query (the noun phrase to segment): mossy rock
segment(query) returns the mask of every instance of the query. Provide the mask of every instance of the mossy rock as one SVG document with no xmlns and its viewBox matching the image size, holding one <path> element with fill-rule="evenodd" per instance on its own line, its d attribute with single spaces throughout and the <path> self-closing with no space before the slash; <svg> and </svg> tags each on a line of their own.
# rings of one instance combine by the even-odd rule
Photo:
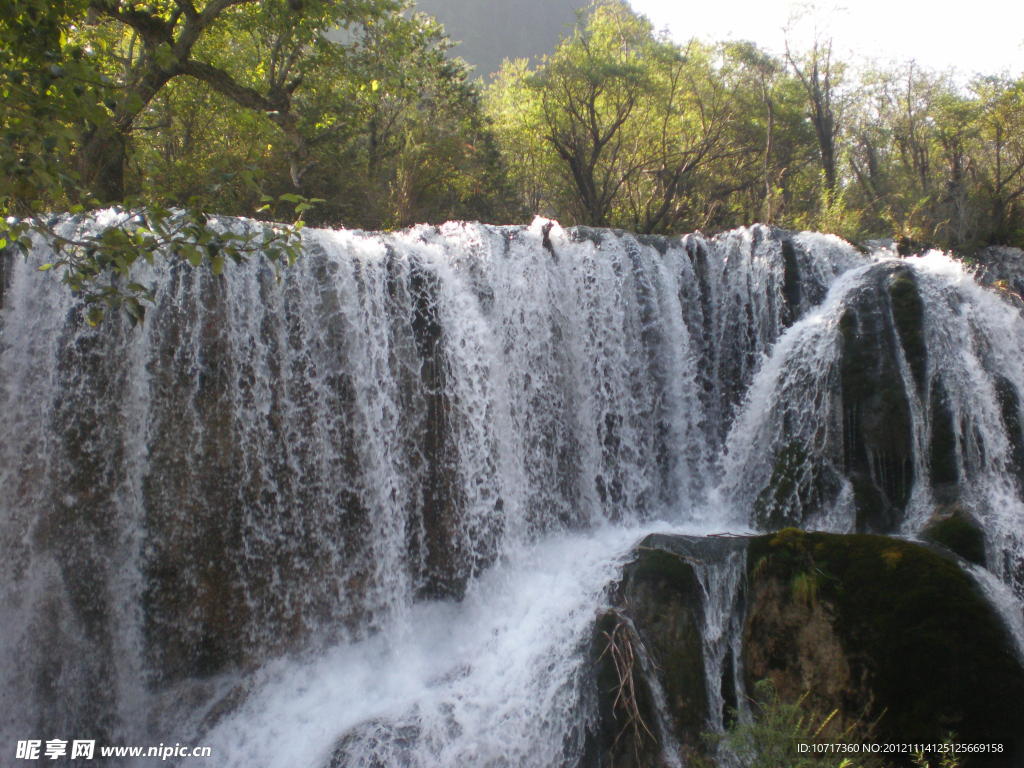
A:
<svg viewBox="0 0 1024 768">
<path fill-rule="evenodd" d="M 986 560 L 985 538 L 979 524 L 958 507 L 950 514 L 935 517 L 922 531 L 921 538 L 944 547 L 973 563 L 984 565 Z"/>
<path fill-rule="evenodd" d="M 598 722 L 581 765 L 621 768 L 662 765 L 662 761 L 652 689 L 655 684 L 662 690 L 667 707 L 667 723 L 685 755 L 699 752 L 708 717 L 702 638 L 703 608 L 701 588 L 692 564 L 694 558 L 688 547 L 699 547 L 702 540 L 683 537 L 651 536 L 638 545 L 635 558 L 624 567 L 621 581 L 615 587 L 611 610 L 602 615 L 596 623 L 591 649 L 597 694 Z M 632 682 L 633 697 L 647 729 L 627 726 L 628 712 L 615 703 L 621 682 L 611 657 L 611 639 L 614 635 L 618 644 L 633 644 L 633 656 L 637 659 Z M 646 657 L 650 665 L 640 664 L 640 656 Z"/>
<path fill-rule="evenodd" d="M 849 665 L 851 685 L 846 700 L 835 703 L 848 708 L 856 699 L 864 710 L 853 714 L 877 720 L 877 740 L 900 742 L 937 742 L 955 732 L 957 742 L 1005 744 L 1002 755 L 973 756 L 967 765 L 1019 766 L 1024 755 L 1024 675 L 1007 629 L 971 579 L 951 560 L 921 545 L 881 536 L 810 533 L 790 529 L 753 539 L 749 547 L 750 590 L 775 595 L 781 612 L 803 610 L 809 596 L 806 588 L 799 595 L 793 587 L 798 577 L 814 579 L 813 599 L 828 618 L 843 650 L 843 662 Z M 785 675 L 792 660 L 777 652 L 778 675 Z M 746 635 L 745 657 L 749 657 L 759 637 Z M 816 680 L 799 681 L 813 690 Z"/>
<path fill-rule="evenodd" d="M 853 487 L 859 530 L 887 533 L 896 530 L 909 500 L 915 477 L 913 422 L 907 388 L 901 369 L 901 357 L 908 361 L 918 391 L 923 390 L 927 373 L 927 361 L 923 322 L 923 304 L 912 272 L 905 266 L 885 263 L 873 268 L 862 287 L 852 293 L 839 323 L 840 357 L 840 392 L 842 400 L 843 433 L 841 446 L 843 470 Z"/>
<path fill-rule="evenodd" d="M 903 350 L 919 391 L 923 391 L 926 383 L 927 367 L 927 349 L 924 328 L 924 305 L 913 273 L 908 267 L 904 267 L 891 276 L 889 287 L 890 303 L 894 322 Z"/>
</svg>

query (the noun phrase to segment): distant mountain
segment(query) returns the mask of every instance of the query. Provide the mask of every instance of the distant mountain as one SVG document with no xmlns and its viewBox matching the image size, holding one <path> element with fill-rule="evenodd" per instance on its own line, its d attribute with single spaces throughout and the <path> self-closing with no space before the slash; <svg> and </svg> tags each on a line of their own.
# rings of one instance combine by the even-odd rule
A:
<svg viewBox="0 0 1024 768">
<path fill-rule="evenodd" d="M 443 23 L 450 37 L 459 44 L 451 52 L 475 66 L 475 75 L 486 76 L 496 72 L 505 58 L 532 58 L 551 53 L 576 22 L 576 11 L 589 5 L 588 0 L 417 0 L 416 9 L 428 13 Z"/>
</svg>

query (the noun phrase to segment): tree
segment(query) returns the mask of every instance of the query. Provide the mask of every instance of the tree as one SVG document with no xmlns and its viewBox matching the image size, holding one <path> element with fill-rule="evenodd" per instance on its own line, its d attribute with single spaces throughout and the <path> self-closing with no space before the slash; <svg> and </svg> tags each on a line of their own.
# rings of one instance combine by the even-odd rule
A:
<svg viewBox="0 0 1024 768">
<path fill-rule="evenodd" d="M 838 172 L 837 142 L 840 126 L 838 111 L 841 105 L 837 100 L 837 88 L 843 69 L 842 65 L 834 60 L 832 40 L 820 38 L 816 36 L 809 50 L 802 54 L 794 53 L 787 38 L 785 48 L 786 60 L 803 87 L 806 97 L 809 115 L 815 131 L 820 161 L 827 195 L 832 198 L 837 194 L 839 181 Z"/>
<path fill-rule="evenodd" d="M 885 225 L 895 236 L 919 242 L 934 242 L 946 224 L 947 189 L 944 176 L 942 128 L 937 118 L 940 102 L 955 97 L 955 87 L 948 78 L 922 70 L 914 61 L 896 68 L 869 71 L 862 76 L 861 100 L 856 117 L 850 121 L 851 139 L 850 165 L 860 191 L 859 203 L 874 226 Z"/>
<path fill-rule="evenodd" d="M 86 122 L 77 155 L 83 187 L 102 202 L 121 202 L 125 196 L 124 174 L 128 144 L 143 112 L 173 79 L 188 76 L 247 109 L 261 113 L 280 129 L 288 144 L 291 181 L 300 190 L 309 150 L 293 108 L 298 90 L 321 68 L 338 56 L 338 49 L 323 34 L 328 28 L 371 20 L 396 7 L 392 0 L 350 0 L 341 3 L 324 0 L 208 0 L 201 8 L 191 0 L 164 1 L 143 6 L 130 0 L 88 0 L 86 28 L 75 28 L 97 56 L 97 69 L 109 85 L 108 120 Z M 224 51 L 213 40 L 245 35 L 256 37 L 259 64 L 216 53 Z M 101 29 L 94 31 L 87 29 L 94 24 Z"/>
<path fill-rule="evenodd" d="M 310 221 L 371 228 L 402 226 L 417 221 L 457 217 L 501 217 L 505 198 L 502 165 L 479 101 L 479 88 L 468 82 L 466 65 L 445 55 L 450 44 L 438 23 L 422 14 L 391 13 L 352 27 L 329 45 L 329 56 L 312 69 L 291 101 L 297 135 L 291 140 L 261 114 L 241 106 L 197 80 L 186 78 L 165 89 L 146 112 L 134 139 L 128 186 L 139 184 L 146 195 L 185 201 L 194 196 L 221 212 L 251 216 L 264 193 L 275 197 L 296 192 L 322 200 L 311 213 Z M 224 40 L 214 39 L 215 48 L 244 71 L 259 72 L 266 47 L 263 30 L 255 29 Z"/>
<path fill-rule="evenodd" d="M 545 141 L 554 149 L 571 184 L 572 194 L 568 201 L 578 221 L 595 226 L 607 225 L 617 195 L 628 178 L 639 172 L 641 161 L 629 152 L 628 122 L 651 85 L 641 62 L 645 48 L 651 44 L 650 27 L 623 3 L 608 3 L 594 7 L 586 24 L 562 44 L 534 77 L 531 85 L 538 97 Z"/>
<path fill-rule="evenodd" d="M 64 269 L 65 280 L 91 304 L 90 319 L 99 318 L 102 304 L 125 308 L 133 319 L 141 319 L 146 288 L 137 284 L 117 285 L 117 278 L 127 278 L 134 261 L 171 248 L 194 264 L 208 256 L 216 270 L 226 257 L 238 259 L 260 246 L 272 257 L 293 257 L 297 227 L 256 239 L 210 230 L 202 210 L 172 213 L 159 201 L 126 200 L 124 175 L 129 143 L 140 119 L 155 97 L 174 80 L 188 75 L 249 109 L 261 110 L 293 142 L 293 160 L 300 159 L 303 150 L 291 108 L 294 93 L 302 83 L 308 67 L 332 53 L 320 33 L 330 23 L 346 23 L 390 9 L 390 0 L 362 0 L 339 4 L 326 2 L 255 3 L 250 0 L 211 0 L 199 8 L 190 0 L 140 4 L 110 0 L 67 0 L 54 4 L 30 0 L 2 8 L 1 25 L 4 103 L 0 120 L 8 139 L 2 164 L 12 172 L 2 191 L 3 214 L 20 217 L 14 224 L 5 224 L 0 239 L 28 247 L 23 234 L 32 227 L 50 238 L 59 252 L 53 265 Z M 207 47 L 213 34 L 246 28 L 263 25 L 273 40 L 256 81 L 245 83 L 242 72 L 233 73 L 210 62 Z M 59 235 L 40 214 L 49 206 L 81 211 L 91 205 L 130 201 L 136 212 L 123 218 L 120 226 L 102 233 L 85 233 L 81 238 Z M 308 205 L 296 194 L 290 197 L 302 209 Z"/>
<path fill-rule="evenodd" d="M 0 115 L 12 151 L 3 153 L 4 168 L 10 171 L 0 191 L 3 214 L 19 216 L 19 224 L 0 233 L 4 240 L 19 240 L 28 227 L 42 231 L 60 250 L 54 265 L 91 304 L 123 307 L 140 319 L 147 291 L 127 277 L 135 260 L 168 253 L 221 270 L 224 259 L 240 259 L 261 248 L 270 259 L 296 257 L 300 222 L 250 238 L 208 227 L 207 212 L 284 217 L 292 206 L 300 220 L 314 194 L 326 205 L 320 219 L 383 227 L 446 215 L 494 216 L 503 199 L 500 160 L 465 65 L 444 56 L 448 43 L 438 23 L 420 15 L 409 16 L 396 0 L 206 0 L 165 0 L 144 5 L 128 0 L 72 0 L 54 5 L 32 0 L 0 18 L 5 100 Z M 48 226 L 45 209 L 82 211 L 114 202 L 127 209 L 116 230 L 67 238 Z M 378 189 L 382 196 L 366 207 L 367 192 Z"/>
<path fill-rule="evenodd" d="M 972 86 L 980 105 L 978 124 L 983 148 L 982 173 L 984 191 L 989 203 L 992 226 L 986 239 L 992 243 L 1008 242 L 1020 235 L 1024 213 L 1022 206 L 1024 199 L 1024 80 L 1013 81 L 1000 77 L 986 77 L 975 81 Z"/>
<path fill-rule="evenodd" d="M 528 206 L 559 211 L 573 221 L 595 226 L 622 226 L 641 232 L 669 231 L 683 222 L 703 220 L 699 179 L 715 162 L 735 152 L 726 142 L 734 115 L 731 93 L 716 71 L 715 50 L 696 41 L 683 48 L 654 36 L 650 23 L 620 2 L 597 3 L 580 25 L 533 73 L 522 63 L 507 63 L 487 93 L 489 112 L 497 126 L 502 148 L 524 162 L 518 178 L 522 196 Z"/>
</svg>

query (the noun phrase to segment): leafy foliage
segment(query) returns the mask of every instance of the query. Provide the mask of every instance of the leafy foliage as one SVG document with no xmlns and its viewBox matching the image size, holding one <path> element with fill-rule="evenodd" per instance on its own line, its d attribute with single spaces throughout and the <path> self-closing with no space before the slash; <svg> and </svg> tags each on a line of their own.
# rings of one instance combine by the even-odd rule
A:
<svg viewBox="0 0 1024 768">
<path fill-rule="evenodd" d="M 736 717 L 725 734 L 708 734 L 707 738 L 720 752 L 730 756 L 738 764 L 752 768 L 774 768 L 785 765 L 789 768 L 879 768 L 881 762 L 869 756 L 854 755 L 846 756 L 827 752 L 801 751 L 800 746 L 822 743 L 860 743 L 865 740 L 865 728 L 852 727 L 839 734 L 829 727 L 837 712 L 820 714 L 809 711 L 804 704 L 804 698 L 794 702 L 783 701 L 768 680 L 757 682 L 751 704 L 753 709 L 752 716 L 747 719 Z"/>
<path fill-rule="evenodd" d="M 445 56 L 448 43 L 437 23 L 391 0 L 205 0 L 168 0 L 145 5 L 127 0 L 70 0 L 60 3 L 3 1 L 0 16 L 0 127 L 6 139 L 0 159 L 0 245 L 27 248 L 32 230 L 55 243 L 59 256 L 49 265 L 91 306 L 90 317 L 98 320 L 102 308 L 124 308 L 133 320 L 141 319 L 148 292 L 130 281 L 131 265 L 161 254 L 220 271 L 225 260 L 246 259 L 255 249 L 282 263 L 295 258 L 304 219 L 378 228 L 444 217 L 500 218 L 505 195 L 499 157 L 464 65 Z M 105 231 L 62 234 L 51 211 L 87 212 L 113 205 L 122 211 Z M 210 212 L 292 221 L 243 239 L 210 225 Z"/>
<path fill-rule="evenodd" d="M 845 755 L 832 751 L 814 752 L 812 744 L 831 746 L 838 744 L 862 745 L 875 742 L 870 724 L 855 723 L 840 733 L 832 726 L 836 713 L 815 713 L 806 706 L 806 696 L 796 701 L 783 701 L 769 680 L 762 680 L 755 684 L 751 716 L 745 719 L 737 716 L 724 734 L 706 734 L 707 741 L 721 755 L 727 756 L 726 764 L 736 764 L 751 768 L 873 768 L 886 768 L 887 764 L 882 756 L 861 751 Z M 920 768 L 959 768 L 960 762 L 951 748 L 948 752 L 916 753 L 911 756 L 914 765 Z M 710 768 L 714 763 L 707 757 L 697 757 L 696 768 Z M 943 743 L 949 745 L 956 741 L 951 737 Z M 806 751 L 801 751 L 801 745 L 806 745 Z"/>
<path fill-rule="evenodd" d="M 502 150 L 512 163 L 514 184 L 524 206 L 576 223 L 622 227 L 641 232 L 675 232 L 701 228 L 725 228 L 760 221 L 794 228 L 823 229 L 854 239 L 892 237 L 913 247 L 934 246 L 968 251 L 988 243 L 1024 244 L 1024 80 L 983 76 L 965 89 L 946 75 L 909 64 L 855 73 L 835 55 L 828 38 L 816 38 L 806 50 L 788 49 L 780 59 L 747 42 L 678 45 L 655 34 L 649 24 L 619 0 L 597 1 L 575 32 L 533 70 L 526 61 L 508 62 L 487 90 L 487 106 Z"/>
</svg>

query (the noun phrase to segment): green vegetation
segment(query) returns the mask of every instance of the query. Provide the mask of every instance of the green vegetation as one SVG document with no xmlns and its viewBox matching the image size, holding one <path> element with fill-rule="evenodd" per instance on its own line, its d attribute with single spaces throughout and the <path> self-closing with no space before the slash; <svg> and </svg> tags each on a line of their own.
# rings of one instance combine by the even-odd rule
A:
<svg viewBox="0 0 1024 768">
<path fill-rule="evenodd" d="M 800 751 L 800 745 L 829 744 L 859 744 L 870 740 L 870 730 L 867 726 L 850 727 L 838 733 L 832 724 L 838 712 L 820 714 L 810 711 L 805 702 L 806 697 L 794 702 L 783 701 L 769 681 L 764 680 L 757 683 L 750 703 L 752 716 L 748 719 L 734 717 L 732 724 L 724 734 L 706 734 L 705 738 L 714 751 L 730 755 L 734 762 L 749 768 L 776 768 L 781 765 L 790 768 L 880 768 L 882 761 L 857 754 L 847 756 L 826 752 Z M 697 759 L 697 768 L 711 768 L 715 763 L 708 757 Z"/>
<path fill-rule="evenodd" d="M 845 755 L 827 751 L 815 752 L 810 745 L 820 744 L 826 746 L 844 744 L 855 746 L 876 742 L 871 724 L 858 722 L 840 731 L 834 727 L 837 710 L 824 714 L 813 712 L 807 705 L 805 696 L 795 701 L 784 701 L 768 680 L 756 683 L 751 703 L 752 716 L 748 719 L 735 718 L 724 734 L 706 734 L 705 739 L 715 751 L 728 754 L 733 761 L 749 768 L 878 768 L 886 768 L 887 764 L 879 755 L 856 753 Z M 961 764 L 953 751 L 946 753 L 916 753 L 912 757 L 914 768 L 959 768 Z M 694 762 L 696 768 L 712 768 L 715 764 L 710 757 L 698 757 Z M 809 745 L 807 752 L 800 752 L 800 745 Z M 940 743 L 948 744 L 956 740 L 951 738 Z"/>
<path fill-rule="evenodd" d="M 130 282 L 132 264 L 166 254 L 219 272 L 226 258 L 238 261 L 257 249 L 277 261 L 294 260 L 303 222 L 396 228 L 416 221 L 455 218 L 507 219 L 499 154 L 485 126 L 478 89 L 467 82 L 467 67 L 444 56 L 448 44 L 438 24 L 423 16 L 406 14 L 397 0 L 205 0 L 159 0 L 147 4 L 123 0 L 0 0 L 0 242 L 27 248 L 32 230 L 57 241 L 58 256 L 51 265 L 90 305 L 86 320 L 96 322 L 107 307 L 123 308 L 132 320 L 142 319 L 147 287 Z M 106 232 L 77 232 L 50 212 L 82 213 L 109 205 L 125 212 Z M 229 234 L 211 220 L 211 213 L 293 221 L 292 225 L 254 229 L 247 235 Z"/>
<path fill-rule="evenodd" d="M 758 221 L 789 227 L 829 230 L 853 239 L 894 236 L 909 248 L 927 244 L 969 252 L 986 243 L 1024 244 L 1024 80 L 991 75 L 961 88 L 947 76 L 910 65 L 855 74 L 824 39 L 778 58 L 747 42 L 675 44 L 660 36 L 621 0 L 599 0 L 557 48 L 533 68 L 523 61 L 509 62 L 488 86 L 469 81 L 469 67 L 444 55 L 450 43 L 436 22 L 403 6 L 403 0 L 59 0 L 0 0 L 0 245 L 26 245 L 30 229 L 53 236 L 55 210 L 81 213 L 113 204 L 128 212 L 114 234 L 65 235 L 55 267 L 93 307 L 93 321 L 108 307 L 123 307 L 133 319 L 141 318 L 147 290 L 129 282 L 133 261 L 162 254 L 215 267 L 260 248 L 282 262 L 294 258 L 301 222 L 385 229 L 455 218 L 517 223 L 537 211 L 569 224 L 622 227 L 641 233 L 717 230 Z M 237 239 L 209 226 L 211 213 L 294 222 Z"/>
<path fill-rule="evenodd" d="M 925 71 L 914 64 L 853 74 L 849 64 L 835 59 L 829 40 L 818 40 L 806 51 L 789 51 L 779 59 L 748 43 L 677 45 L 660 37 L 622 1 L 608 0 L 595 6 L 587 20 L 533 71 L 522 61 L 508 63 L 488 90 L 487 104 L 503 151 L 520 161 L 511 165 L 520 199 L 532 209 L 551 212 L 572 223 L 621 227 L 644 233 L 726 228 L 755 221 L 830 231 L 855 239 L 893 236 L 907 247 L 930 245 L 967 251 L 990 242 L 1024 245 L 1024 80 L 983 76 L 962 89 L 946 74 Z"/>
</svg>

